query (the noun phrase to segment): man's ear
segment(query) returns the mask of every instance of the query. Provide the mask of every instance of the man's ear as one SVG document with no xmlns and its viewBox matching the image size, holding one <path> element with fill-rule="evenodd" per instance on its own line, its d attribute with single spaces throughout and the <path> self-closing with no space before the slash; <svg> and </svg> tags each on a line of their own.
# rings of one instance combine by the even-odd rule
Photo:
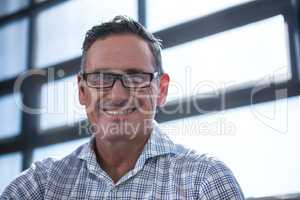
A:
<svg viewBox="0 0 300 200">
<path fill-rule="evenodd" d="M 79 97 L 79 101 L 81 105 L 85 105 L 87 104 L 86 93 L 85 89 L 83 85 L 84 84 L 82 76 L 78 74 L 77 76 L 78 90 Z"/>
<path fill-rule="evenodd" d="M 168 74 L 165 73 L 161 76 L 160 81 L 160 86 L 159 90 L 160 90 L 157 101 L 157 105 L 161 107 L 162 106 L 165 104 L 168 92 L 169 83 L 170 79 Z"/>
</svg>

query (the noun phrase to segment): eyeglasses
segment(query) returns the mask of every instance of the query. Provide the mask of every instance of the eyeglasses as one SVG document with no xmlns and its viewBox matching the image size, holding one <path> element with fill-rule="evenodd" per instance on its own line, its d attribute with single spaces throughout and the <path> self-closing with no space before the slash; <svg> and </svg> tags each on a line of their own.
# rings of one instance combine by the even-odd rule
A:
<svg viewBox="0 0 300 200">
<path fill-rule="evenodd" d="M 117 80 L 120 80 L 123 86 L 123 87 L 133 89 L 144 88 L 149 87 L 153 79 L 155 79 L 159 76 L 158 72 L 151 73 L 141 72 L 135 73 L 121 74 L 109 73 L 97 72 L 94 72 L 90 73 L 82 73 L 83 78 L 87 83 L 88 86 L 92 88 L 104 89 L 105 88 L 112 88 Z"/>
</svg>

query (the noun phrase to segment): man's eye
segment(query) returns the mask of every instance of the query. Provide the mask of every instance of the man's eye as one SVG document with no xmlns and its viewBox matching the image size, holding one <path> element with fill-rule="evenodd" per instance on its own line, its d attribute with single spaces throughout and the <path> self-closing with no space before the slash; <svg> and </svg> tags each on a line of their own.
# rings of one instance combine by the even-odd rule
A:
<svg viewBox="0 0 300 200">
<path fill-rule="evenodd" d="M 111 77 L 106 76 L 102 74 L 93 74 L 92 76 L 91 74 L 89 81 L 95 84 L 100 84 L 104 83 L 109 82 L 111 81 Z"/>
<path fill-rule="evenodd" d="M 145 81 L 143 79 L 139 77 L 136 77 L 130 80 L 133 82 L 139 83 Z"/>
<path fill-rule="evenodd" d="M 90 77 L 90 80 L 93 81 L 98 81 L 103 80 L 103 76 L 99 75 L 94 75 Z"/>
<path fill-rule="evenodd" d="M 136 83 L 140 83 L 145 81 L 144 77 L 137 75 L 133 76 L 131 76 L 129 77 L 129 81 Z"/>
<path fill-rule="evenodd" d="M 102 75 L 101 74 L 100 79 L 105 80 L 112 80 L 115 78 L 113 76 L 109 75 Z"/>
</svg>

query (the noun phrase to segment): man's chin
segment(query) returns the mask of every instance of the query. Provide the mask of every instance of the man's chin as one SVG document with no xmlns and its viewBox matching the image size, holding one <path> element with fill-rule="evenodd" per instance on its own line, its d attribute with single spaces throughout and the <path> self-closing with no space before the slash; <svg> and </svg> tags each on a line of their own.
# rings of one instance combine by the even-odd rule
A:
<svg viewBox="0 0 300 200">
<path fill-rule="evenodd" d="M 96 135 L 96 138 L 100 138 L 98 139 L 103 140 L 111 142 L 125 142 L 133 140 L 136 138 L 136 134 L 129 135 L 119 132 L 121 133 L 110 133 L 100 134 Z"/>
</svg>

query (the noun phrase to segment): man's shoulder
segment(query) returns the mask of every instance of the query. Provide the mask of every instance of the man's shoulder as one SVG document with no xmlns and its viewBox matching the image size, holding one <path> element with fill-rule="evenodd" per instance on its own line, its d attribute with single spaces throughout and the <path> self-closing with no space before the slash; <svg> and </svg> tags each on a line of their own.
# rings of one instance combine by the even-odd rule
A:
<svg viewBox="0 0 300 200">
<path fill-rule="evenodd" d="M 86 143 L 78 147 L 72 152 L 64 157 L 60 159 L 54 158 L 48 158 L 41 161 L 35 162 L 34 165 L 38 166 L 39 170 L 44 171 L 44 173 L 47 173 L 47 179 L 53 181 L 57 179 L 62 179 L 60 178 L 66 177 L 70 175 L 75 174 L 81 169 L 83 164 L 83 160 L 79 158 L 81 153 L 82 154 L 85 149 L 88 148 L 89 143 Z"/>
<path fill-rule="evenodd" d="M 175 173 L 175 177 L 183 178 L 188 181 L 188 180 L 192 180 L 193 184 L 197 189 L 198 193 L 202 198 L 207 199 L 214 199 L 222 197 L 221 199 L 244 199 L 241 189 L 235 177 L 232 172 L 225 163 L 210 154 L 202 154 L 193 150 L 185 148 L 182 145 L 176 146 L 177 150 L 176 153 L 169 156 L 169 161 L 171 165 L 171 171 L 180 173 Z M 224 192 L 224 188 L 226 188 L 226 192 Z"/>
<path fill-rule="evenodd" d="M 198 174 L 201 177 L 206 177 L 209 175 L 213 175 L 214 173 L 223 172 L 225 176 L 227 173 L 231 174 L 230 170 L 223 161 L 220 160 L 216 157 L 211 154 L 197 152 L 197 151 L 183 147 L 182 145 L 177 145 L 176 143 L 176 153 L 173 154 L 169 157 L 171 162 L 173 163 L 175 168 L 190 169 L 190 172 Z"/>
<path fill-rule="evenodd" d="M 62 158 L 49 157 L 40 161 L 38 161 L 32 164 L 33 165 L 29 168 L 39 169 L 45 171 L 51 171 L 51 170 L 68 168 L 68 169 L 76 167 L 80 161 L 79 156 L 82 151 L 88 144 L 89 143 L 86 143 L 76 148 L 74 151 Z"/>
<path fill-rule="evenodd" d="M 173 156 L 172 154 L 172 159 L 177 162 L 182 163 L 188 163 L 192 165 L 206 165 L 208 166 L 215 165 L 220 162 L 220 160 L 211 154 L 206 153 L 202 153 L 189 148 L 187 148 L 184 146 L 179 144 L 175 144 L 175 150 Z"/>
<path fill-rule="evenodd" d="M 161 155 L 159 160 L 163 162 L 169 162 L 170 166 L 176 169 L 184 169 L 188 168 L 192 172 L 206 173 L 210 170 L 214 170 L 216 168 L 222 169 L 226 170 L 227 168 L 225 164 L 213 155 L 196 151 L 181 144 L 175 143 L 169 138 L 168 134 L 163 132 L 158 126 L 156 126 L 158 134 L 154 135 L 157 137 L 153 137 L 157 140 L 155 142 L 159 144 L 157 149 L 163 149 L 162 147 L 166 147 L 165 149 L 168 149 L 167 154 L 165 153 Z"/>
<path fill-rule="evenodd" d="M 84 144 L 77 148 L 73 152 L 61 159 L 51 158 L 47 158 L 43 160 L 34 162 L 28 169 L 24 171 L 9 184 L 6 188 L 1 196 L 1 199 L 7 197 L 8 199 L 12 198 L 23 199 L 37 199 L 43 196 L 48 183 L 54 181 L 58 178 L 62 178 L 67 176 L 71 173 L 77 173 L 73 170 L 79 170 L 81 160 L 77 157 L 86 144 Z"/>
</svg>

